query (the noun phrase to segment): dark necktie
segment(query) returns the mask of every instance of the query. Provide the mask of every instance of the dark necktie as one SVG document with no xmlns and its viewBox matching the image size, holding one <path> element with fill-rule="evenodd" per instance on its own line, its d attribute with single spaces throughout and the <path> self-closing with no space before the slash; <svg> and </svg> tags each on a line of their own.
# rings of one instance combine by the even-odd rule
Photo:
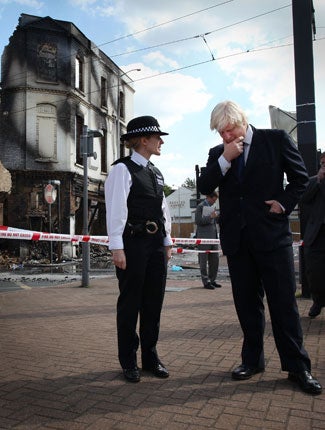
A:
<svg viewBox="0 0 325 430">
<path fill-rule="evenodd" d="M 240 182 L 242 181 L 243 177 L 244 170 L 245 166 L 245 142 L 243 145 L 243 151 L 239 156 L 237 159 L 237 175 Z"/>
</svg>

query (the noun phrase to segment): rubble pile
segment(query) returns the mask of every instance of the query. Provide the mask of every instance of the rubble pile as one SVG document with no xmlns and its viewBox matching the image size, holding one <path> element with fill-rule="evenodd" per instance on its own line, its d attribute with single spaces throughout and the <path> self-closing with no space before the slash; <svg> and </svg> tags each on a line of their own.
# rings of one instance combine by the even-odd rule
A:
<svg viewBox="0 0 325 430">
<path fill-rule="evenodd" d="M 34 242 L 29 249 L 29 255 L 24 259 L 7 250 L 0 250 L 0 270 L 15 270 L 33 266 L 48 265 L 50 264 L 50 252 L 49 243 L 45 242 Z M 111 267 L 112 263 L 111 253 L 107 246 L 94 244 L 90 244 L 90 261 L 91 267 L 98 268 L 102 268 L 102 269 Z M 82 260 L 82 249 L 81 244 L 78 248 L 78 256 L 69 260 L 61 257 L 61 261 L 58 261 L 57 245 L 53 246 L 53 264 L 65 263 L 70 262 L 74 262 L 78 265 Z"/>
</svg>

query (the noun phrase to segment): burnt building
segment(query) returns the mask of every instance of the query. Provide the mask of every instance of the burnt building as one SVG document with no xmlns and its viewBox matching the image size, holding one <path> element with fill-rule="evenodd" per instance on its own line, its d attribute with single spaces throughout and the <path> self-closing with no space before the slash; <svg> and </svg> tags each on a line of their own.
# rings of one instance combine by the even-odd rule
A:
<svg viewBox="0 0 325 430">
<path fill-rule="evenodd" d="M 126 125 L 133 115 L 133 100 L 134 92 L 131 79 L 102 51 L 72 23 L 55 19 L 21 14 L 18 24 L 2 54 L 2 63 L 0 117 L 0 158 L 3 165 L 10 173 L 12 182 L 11 191 L 3 203 L 3 224 L 12 227 L 30 230 L 58 232 L 66 234 L 82 234 L 83 216 L 83 158 L 80 148 L 81 136 L 86 126 L 91 130 L 102 130 L 102 137 L 94 138 L 94 152 L 98 157 L 87 157 L 89 214 L 88 221 L 90 234 L 106 235 L 105 218 L 104 183 L 112 162 L 124 154 L 120 142 L 119 135 L 125 132 Z M 58 197 L 52 204 L 45 200 L 44 191 L 48 184 L 52 185 Z M 69 257 L 75 255 L 71 243 L 64 243 L 61 253 Z"/>
</svg>

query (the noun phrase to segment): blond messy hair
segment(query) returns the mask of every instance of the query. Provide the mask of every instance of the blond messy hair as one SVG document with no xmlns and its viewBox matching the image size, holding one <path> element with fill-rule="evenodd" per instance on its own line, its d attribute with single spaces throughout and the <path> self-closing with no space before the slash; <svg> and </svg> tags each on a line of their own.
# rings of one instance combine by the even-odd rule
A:
<svg viewBox="0 0 325 430">
<path fill-rule="evenodd" d="M 211 114 L 210 123 L 210 129 L 215 131 L 221 132 L 226 126 L 231 125 L 237 126 L 242 125 L 247 125 L 248 121 L 246 115 L 240 106 L 234 102 L 226 100 L 216 105 Z"/>
</svg>

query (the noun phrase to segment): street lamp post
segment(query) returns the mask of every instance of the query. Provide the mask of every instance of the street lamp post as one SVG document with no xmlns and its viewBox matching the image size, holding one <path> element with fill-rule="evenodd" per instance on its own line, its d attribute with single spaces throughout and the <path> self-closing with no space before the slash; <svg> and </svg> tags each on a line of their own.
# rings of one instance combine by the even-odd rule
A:
<svg viewBox="0 0 325 430">
<path fill-rule="evenodd" d="M 83 167 L 84 171 L 83 182 L 83 226 L 82 235 L 88 235 L 88 157 L 92 157 L 97 158 L 97 154 L 93 150 L 93 137 L 103 137 L 103 132 L 99 130 L 90 130 L 87 125 L 84 125 L 80 143 L 83 160 Z M 90 246 L 89 242 L 82 242 L 82 287 L 89 287 L 90 256 Z"/>
<path fill-rule="evenodd" d="M 120 148 L 119 147 L 120 137 L 120 132 L 121 106 L 120 88 L 121 86 L 121 78 L 125 75 L 133 71 L 141 71 L 141 69 L 139 68 L 135 68 L 128 71 L 122 73 L 118 72 L 117 92 L 117 106 L 116 125 L 116 149 Z"/>
<path fill-rule="evenodd" d="M 60 197 L 61 191 L 61 181 L 59 180 L 52 180 L 51 183 L 52 184 L 57 186 L 58 187 L 57 196 L 57 213 L 58 229 L 58 233 L 62 233 L 61 228 L 61 195 Z M 62 242 L 58 242 L 57 249 L 58 258 L 58 262 L 61 262 L 62 252 Z"/>
<path fill-rule="evenodd" d="M 180 196 L 180 186 L 178 189 L 178 236 L 180 239 L 181 235 L 181 218 L 180 213 L 181 213 L 180 209 L 181 205 Z"/>
</svg>

